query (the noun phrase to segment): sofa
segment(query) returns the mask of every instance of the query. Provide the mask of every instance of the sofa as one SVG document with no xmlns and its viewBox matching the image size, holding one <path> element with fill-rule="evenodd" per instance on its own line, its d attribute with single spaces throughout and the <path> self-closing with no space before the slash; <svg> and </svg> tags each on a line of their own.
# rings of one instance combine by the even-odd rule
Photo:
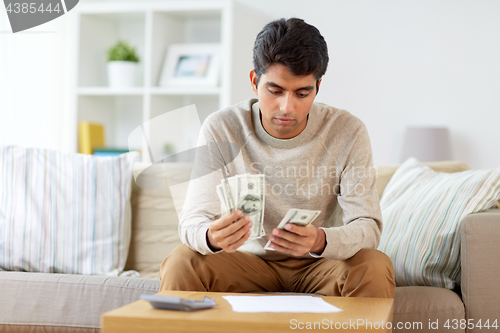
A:
<svg viewBox="0 0 500 333">
<path fill-rule="evenodd" d="M 185 177 L 191 171 L 186 164 L 170 163 L 150 168 L 142 175 L 144 183 L 164 185 L 157 188 L 143 188 L 132 181 L 132 234 L 125 271 L 138 271 L 140 277 L 76 275 L 66 274 L 0 271 L 0 332 L 98 332 L 100 327 L 100 316 L 110 310 L 138 300 L 141 294 L 155 294 L 159 288 L 159 269 L 162 261 L 180 242 L 177 232 L 178 219 L 175 207 L 179 199 L 173 198 L 165 183 L 165 171 L 168 177 Z M 431 331 L 436 332 L 483 332 L 484 328 L 475 327 L 479 320 L 484 324 L 488 319 L 490 325 L 500 317 L 500 290 L 498 286 L 500 271 L 500 259 L 497 242 L 500 237 L 500 211 L 499 207 L 469 215 L 463 220 L 464 226 L 461 233 L 461 253 L 462 285 L 454 290 L 427 286 L 396 287 L 394 303 L 393 332 Z M 398 166 L 377 167 L 377 187 L 380 196 Z M 451 172 L 467 170 L 468 166 L 459 162 L 438 162 L 427 164 L 436 171 Z M 133 170 L 136 175 L 147 167 L 142 163 L 136 163 Z"/>
</svg>

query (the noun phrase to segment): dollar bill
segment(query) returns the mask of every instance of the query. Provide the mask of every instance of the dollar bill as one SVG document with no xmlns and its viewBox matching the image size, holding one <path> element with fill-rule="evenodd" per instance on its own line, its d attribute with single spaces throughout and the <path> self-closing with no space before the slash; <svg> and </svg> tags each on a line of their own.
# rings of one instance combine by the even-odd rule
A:
<svg viewBox="0 0 500 333">
<path fill-rule="evenodd" d="M 221 203 L 221 216 L 224 216 L 229 215 L 230 212 L 228 199 L 224 193 L 223 185 L 221 184 L 220 184 L 216 186 L 216 192 L 219 199 Z"/>
<path fill-rule="evenodd" d="M 263 232 L 263 225 L 265 201 L 265 192 L 264 175 L 243 175 L 241 176 L 236 176 L 237 192 L 236 190 L 237 198 L 236 200 L 237 204 L 237 209 L 240 209 L 244 215 L 248 215 L 252 223 L 250 239 L 261 237 Z"/>
<path fill-rule="evenodd" d="M 314 221 L 319 215 L 322 211 L 312 210 L 308 210 L 292 208 L 285 215 L 277 227 L 279 229 L 285 230 L 286 223 L 292 223 L 297 225 L 306 226 Z M 274 249 L 270 247 L 271 241 L 268 241 L 263 249 L 274 251 Z"/>
<path fill-rule="evenodd" d="M 248 215 L 252 222 L 251 234 L 249 240 L 262 237 L 265 233 L 263 224 L 265 204 L 265 176 L 262 174 L 244 174 L 222 179 L 221 184 L 216 186 L 216 192 L 221 203 L 221 207 L 222 217 L 239 209 L 245 214 L 243 215 Z"/>
<path fill-rule="evenodd" d="M 228 205 L 229 210 L 231 213 L 235 211 L 235 206 L 236 208 L 235 201 L 235 197 L 233 196 L 234 188 L 232 188 L 230 182 L 228 178 L 226 178 L 222 180 L 223 191 L 225 198 L 225 199 Z"/>
</svg>

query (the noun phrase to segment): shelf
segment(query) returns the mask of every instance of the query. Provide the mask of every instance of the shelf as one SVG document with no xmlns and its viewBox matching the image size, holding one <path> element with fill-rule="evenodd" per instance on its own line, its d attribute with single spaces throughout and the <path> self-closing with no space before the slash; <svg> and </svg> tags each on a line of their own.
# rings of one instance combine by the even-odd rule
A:
<svg viewBox="0 0 500 333">
<path fill-rule="evenodd" d="M 78 96 L 135 96 L 149 93 L 152 95 L 219 95 L 221 91 L 220 87 L 162 87 L 146 88 L 142 87 L 132 88 L 121 88 L 99 87 L 82 87 L 77 90 Z"/>
<path fill-rule="evenodd" d="M 77 90 L 78 95 L 83 96 L 122 96 L 139 95 L 143 95 L 145 91 L 144 87 L 125 88 L 121 88 L 99 87 L 82 87 Z"/>
<path fill-rule="evenodd" d="M 145 63 L 143 58 L 145 53 L 146 15 L 143 13 L 99 13 L 94 14 L 80 14 L 78 22 L 79 24 L 78 50 L 78 87 L 105 87 L 108 85 L 107 70 L 107 54 L 109 47 L 121 39 L 128 41 L 131 45 L 135 47 L 141 60 L 138 64 L 137 74 L 139 86 L 144 86 L 144 79 Z"/>
<path fill-rule="evenodd" d="M 135 0 L 125 2 L 111 1 L 82 4 L 77 7 L 78 17 L 75 21 L 74 64 L 77 73 L 74 82 L 73 109 L 68 118 L 68 126 L 75 129 L 78 121 L 90 121 L 105 125 L 107 144 L 111 146 L 127 146 L 130 133 L 149 120 L 168 112 L 194 104 L 201 123 L 213 112 L 253 96 L 248 80 L 248 74 L 252 67 L 252 54 L 255 37 L 269 19 L 264 15 L 233 0 L 200 0 L 144 1 Z M 220 43 L 222 65 L 220 69 L 219 86 L 201 86 L 191 85 L 159 86 L 159 81 L 170 45 L 191 43 Z M 140 59 L 137 75 L 139 79 L 135 88 L 112 88 L 108 86 L 107 67 L 107 49 L 119 39 L 124 39 L 137 48 Z M 77 149 L 77 134 L 74 129 L 66 140 L 71 149 Z M 191 128 L 191 119 L 183 119 L 177 128 Z M 197 134 L 186 132 L 187 140 L 197 141 Z M 146 151 L 146 144 L 140 138 L 136 145 Z M 143 155 L 143 161 L 147 162 L 150 157 Z M 145 136 L 150 134 L 147 128 Z"/>
<path fill-rule="evenodd" d="M 191 87 L 155 87 L 150 89 L 151 95 L 220 95 L 221 91 L 220 87 L 195 87 L 189 86 Z"/>
</svg>

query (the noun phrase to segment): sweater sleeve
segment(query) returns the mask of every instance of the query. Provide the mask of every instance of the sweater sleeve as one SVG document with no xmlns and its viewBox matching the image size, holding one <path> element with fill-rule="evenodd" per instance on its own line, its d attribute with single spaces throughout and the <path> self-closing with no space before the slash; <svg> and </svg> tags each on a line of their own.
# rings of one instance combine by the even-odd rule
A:
<svg viewBox="0 0 500 333">
<path fill-rule="evenodd" d="M 338 203 L 342 209 L 343 214 L 342 221 L 344 226 L 323 228 L 326 236 L 326 247 L 321 255 L 310 253 L 314 257 L 324 257 L 329 259 L 344 260 L 351 257 L 363 248 L 374 248 L 378 246 L 382 229 L 382 219 L 378 195 L 376 187 L 376 173 L 373 164 L 370 140 L 365 126 L 362 122 L 353 135 L 350 146 L 346 143 L 347 148 L 345 162 L 339 177 L 340 191 L 337 197 Z"/>
<path fill-rule="evenodd" d="M 210 248 L 207 242 L 207 234 L 210 223 L 220 217 L 220 202 L 216 193 L 216 186 L 220 183 L 223 176 L 224 167 L 223 160 L 220 150 L 219 144 L 215 142 L 213 135 L 205 123 L 202 129 L 198 142 L 198 147 L 193 165 L 193 169 L 189 183 L 183 207 L 179 217 L 179 226 L 178 230 L 181 241 L 191 249 L 205 255 L 215 253 Z"/>
</svg>

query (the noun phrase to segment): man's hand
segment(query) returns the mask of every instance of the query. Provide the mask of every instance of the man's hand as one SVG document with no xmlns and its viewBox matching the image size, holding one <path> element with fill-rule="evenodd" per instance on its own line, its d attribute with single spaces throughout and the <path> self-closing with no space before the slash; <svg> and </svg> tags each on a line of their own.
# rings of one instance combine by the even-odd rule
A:
<svg viewBox="0 0 500 333">
<path fill-rule="evenodd" d="M 231 214 L 214 221 L 210 225 L 207 234 L 207 238 L 210 246 L 212 249 L 219 250 L 221 249 L 229 253 L 234 252 L 248 239 L 251 233 L 250 227 L 251 229 L 252 223 L 248 215 L 242 216 L 242 210 L 237 210 Z"/>
<path fill-rule="evenodd" d="M 323 252 L 326 245 L 326 236 L 323 230 L 310 224 L 306 226 L 301 226 L 290 223 L 287 223 L 285 227 L 286 230 L 282 230 L 277 228 L 273 229 L 270 239 L 271 242 L 270 247 L 274 248 L 275 250 L 297 256 L 302 256 L 310 252 L 320 254 Z"/>
</svg>

